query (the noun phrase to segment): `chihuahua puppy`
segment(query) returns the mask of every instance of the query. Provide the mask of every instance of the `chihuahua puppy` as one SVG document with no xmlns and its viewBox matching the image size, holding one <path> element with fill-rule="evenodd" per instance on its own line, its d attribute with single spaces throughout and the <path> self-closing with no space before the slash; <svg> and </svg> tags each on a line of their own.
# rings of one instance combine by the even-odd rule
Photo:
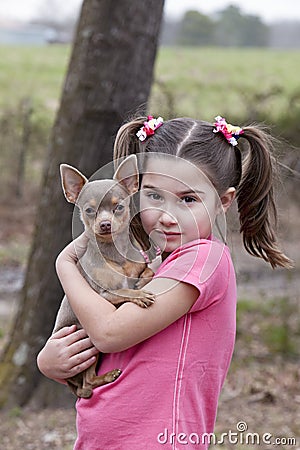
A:
<svg viewBox="0 0 300 450">
<path fill-rule="evenodd" d="M 79 261 L 78 266 L 81 273 L 95 291 L 116 306 L 129 301 L 134 303 L 141 307 L 148 307 L 154 302 L 154 295 L 141 289 L 153 276 L 152 270 L 147 267 L 142 252 L 133 245 L 130 239 L 129 227 L 131 218 L 130 209 L 130 196 L 138 191 L 139 176 L 136 155 L 130 155 L 120 165 L 114 175 L 113 179 L 90 181 L 75 168 L 66 164 L 60 166 L 61 179 L 63 191 L 67 201 L 79 207 L 81 219 L 85 228 L 85 232 L 89 239 L 86 251 Z M 93 366 L 79 374 L 67 380 L 69 386 L 78 397 L 90 398 L 93 388 L 115 381 L 122 372 L 117 369 L 100 376 L 96 375 L 97 361 Z M 81 325 L 73 312 L 66 296 L 65 295 L 58 312 L 53 332 L 70 325 L 75 324 L 81 329 Z"/>
</svg>

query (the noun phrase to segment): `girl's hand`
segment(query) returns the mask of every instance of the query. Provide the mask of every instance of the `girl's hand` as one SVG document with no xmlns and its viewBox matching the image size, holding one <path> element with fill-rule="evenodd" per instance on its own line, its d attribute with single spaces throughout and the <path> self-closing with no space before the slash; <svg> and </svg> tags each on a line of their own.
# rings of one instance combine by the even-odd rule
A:
<svg viewBox="0 0 300 450">
<path fill-rule="evenodd" d="M 37 364 L 41 372 L 46 376 L 57 381 L 62 382 L 67 378 L 74 376 L 91 366 L 96 360 L 96 356 L 99 352 L 94 346 L 84 330 L 82 329 L 77 330 L 76 325 L 62 328 L 51 336 L 46 343 L 44 347 L 39 354 L 37 358 Z"/>
<path fill-rule="evenodd" d="M 89 239 L 85 233 L 85 232 L 78 237 L 65 247 L 58 256 L 56 261 L 56 265 L 59 265 L 65 262 L 77 263 L 79 259 L 83 256 L 86 251 L 87 245 Z"/>
</svg>

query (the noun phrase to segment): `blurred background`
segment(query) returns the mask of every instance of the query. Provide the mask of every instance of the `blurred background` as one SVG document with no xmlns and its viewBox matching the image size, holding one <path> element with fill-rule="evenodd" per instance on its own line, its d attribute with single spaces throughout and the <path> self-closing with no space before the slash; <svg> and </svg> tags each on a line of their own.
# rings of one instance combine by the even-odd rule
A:
<svg viewBox="0 0 300 450">
<path fill-rule="evenodd" d="M 300 330 L 299 304 L 300 172 L 300 2 L 296 0 L 277 2 L 270 0 L 236 1 L 166 0 L 148 108 L 149 113 L 162 116 L 166 119 L 178 116 L 190 116 L 210 121 L 217 115 L 225 116 L 230 123 L 241 125 L 256 122 L 263 122 L 280 141 L 277 157 L 280 163 L 281 181 L 276 192 L 279 204 L 279 235 L 282 246 L 288 255 L 295 260 L 295 269 L 273 271 L 265 263 L 245 254 L 242 247 L 235 211 L 229 216 L 227 237 L 236 267 L 238 284 L 238 329 L 235 355 L 221 399 L 216 428 L 217 432 L 236 431 L 236 425 L 241 419 L 247 423 L 249 431 L 298 438 L 298 443 L 283 448 L 300 448 L 300 370 L 299 366 Z M 47 158 L 50 136 L 59 106 L 82 1 L 38 0 L 1 0 L 0 5 L 0 233 L 0 351 L 7 344 L 18 307 L 32 241 L 42 175 Z M 71 449 L 75 435 L 74 414 L 72 407 L 67 413 L 60 407 L 50 411 L 32 406 L 21 407 L 17 404 L 0 418 L 0 441 L 6 450 L 25 449 Z M 233 448 L 222 444 L 221 449 Z M 236 449 L 245 448 L 235 444 Z M 261 448 L 255 444 L 250 448 Z"/>
</svg>

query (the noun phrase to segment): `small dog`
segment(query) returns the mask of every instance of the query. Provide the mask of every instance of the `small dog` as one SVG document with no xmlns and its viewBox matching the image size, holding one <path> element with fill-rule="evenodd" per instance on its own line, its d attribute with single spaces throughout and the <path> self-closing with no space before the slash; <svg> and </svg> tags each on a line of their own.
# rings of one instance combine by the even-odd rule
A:
<svg viewBox="0 0 300 450">
<path fill-rule="evenodd" d="M 95 291 L 116 306 L 128 301 L 136 304 L 141 307 L 148 307 L 154 302 L 154 295 L 141 289 L 153 276 L 152 270 L 148 268 L 141 252 L 133 246 L 129 238 L 130 210 L 130 196 L 138 191 L 139 176 L 136 155 L 130 155 L 120 165 L 114 175 L 113 179 L 98 180 L 89 182 L 79 171 L 71 166 L 64 164 L 60 166 L 61 179 L 63 191 L 67 201 L 72 203 L 79 207 L 82 221 L 89 239 L 86 251 L 78 263 L 79 270 L 84 277 Z M 115 381 L 122 372 L 117 369 L 100 376 L 96 375 L 97 361 L 92 367 L 67 380 L 70 387 L 78 397 L 89 398 L 92 394 L 93 388 Z M 82 328 L 65 295 L 58 312 L 53 332 L 70 325 L 75 324 L 80 328 Z"/>
</svg>

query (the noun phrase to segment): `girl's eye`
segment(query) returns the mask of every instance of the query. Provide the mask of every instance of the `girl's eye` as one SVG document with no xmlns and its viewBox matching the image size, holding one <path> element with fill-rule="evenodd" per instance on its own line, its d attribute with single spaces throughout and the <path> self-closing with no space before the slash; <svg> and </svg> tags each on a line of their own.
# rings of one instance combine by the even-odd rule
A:
<svg viewBox="0 0 300 450">
<path fill-rule="evenodd" d="M 95 214 L 95 210 L 93 208 L 89 207 L 85 209 L 85 213 L 88 215 L 93 215 Z"/>
<path fill-rule="evenodd" d="M 119 213 L 123 211 L 124 209 L 124 205 L 120 204 L 119 204 L 115 207 L 114 212 L 115 212 Z"/>
<path fill-rule="evenodd" d="M 182 199 L 183 202 L 186 203 L 191 203 L 196 202 L 196 198 L 191 196 L 184 196 Z"/>
<path fill-rule="evenodd" d="M 151 200 L 158 201 L 162 200 L 162 197 L 157 193 L 149 193 L 148 192 L 147 197 L 151 199 Z"/>
</svg>

